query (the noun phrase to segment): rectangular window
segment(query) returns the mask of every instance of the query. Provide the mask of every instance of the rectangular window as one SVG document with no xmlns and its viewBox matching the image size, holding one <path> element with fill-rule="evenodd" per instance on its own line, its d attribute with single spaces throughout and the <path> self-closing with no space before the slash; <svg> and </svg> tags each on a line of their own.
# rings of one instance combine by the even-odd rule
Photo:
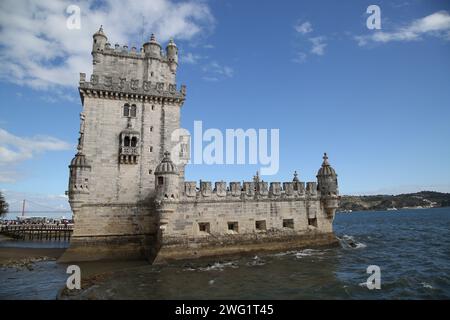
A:
<svg viewBox="0 0 450 320">
<path fill-rule="evenodd" d="M 317 218 L 309 218 L 308 220 L 308 224 L 311 226 L 317 227 Z"/>
<path fill-rule="evenodd" d="M 164 178 L 160 176 L 159 178 L 158 176 L 158 185 L 163 185 L 164 183 Z"/>
<path fill-rule="evenodd" d="M 228 222 L 228 231 L 233 231 L 237 233 L 238 231 L 238 222 Z"/>
<path fill-rule="evenodd" d="M 264 220 L 258 220 L 260 221 L 255 221 L 255 227 L 257 231 L 262 231 L 266 230 L 266 221 Z"/>
<path fill-rule="evenodd" d="M 283 219 L 283 228 L 287 228 L 294 229 L 294 220 L 292 219 Z"/>
<path fill-rule="evenodd" d="M 199 225 L 199 231 L 202 232 L 210 233 L 210 223 L 201 223 L 197 224 Z"/>
</svg>

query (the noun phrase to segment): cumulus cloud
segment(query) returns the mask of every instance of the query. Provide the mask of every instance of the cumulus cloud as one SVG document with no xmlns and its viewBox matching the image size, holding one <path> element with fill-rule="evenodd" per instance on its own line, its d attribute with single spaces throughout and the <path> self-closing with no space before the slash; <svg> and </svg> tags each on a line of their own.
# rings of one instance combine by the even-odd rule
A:
<svg viewBox="0 0 450 320">
<path fill-rule="evenodd" d="M 319 36 L 311 37 L 310 33 L 313 32 L 312 24 L 308 21 L 299 23 L 293 27 L 297 32 L 299 34 L 300 38 L 301 49 L 296 52 L 292 62 L 297 63 L 302 63 L 306 62 L 308 55 L 305 51 L 305 48 L 311 46 L 309 53 L 315 55 L 320 56 L 324 55 L 326 46 L 327 46 L 326 41 L 326 36 Z"/>
<path fill-rule="evenodd" d="M 202 71 L 206 74 L 203 78 L 204 80 L 211 81 L 217 81 L 221 79 L 224 79 L 233 77 L 234 73 L 234 69 L 228 66 L 222 65 L 215 61 L 211 61 L 202 67 Z"/>
<path fill-rule="evenodd" d="M 190 53 L 192 52 L 189 52 L 181 56 L 181 59 L 183 63 L 192 64 L 196 64 L 203 58 L 201 55 Z"/>
<path fill-rule="evenodd" d="M 67 150 L 73 148 L 70 144 L 54 137 L 39 135 L 29 138 L 19 137 L 10 133 L 5 130 L 0 128 L 0 182 L 13 182 L 16 176 L 15 172 L 12 168 L 20 162 L 33 158 L 36 154 L 48 151 L 54 151 Z"/>
<path fill-rule="evenodd" d="M 294 29 L 298 32 L 302 34 L 306 34 L 311 32 L 313 31 L 312 26 L 312 24 L 308 21 L 301 23 L 294 26 Z"/>
<path fill-rule="evenodd" d="M 325 48 L 327 45 L 325 42 L 325 37 L 321 36 L 317 37 L 311 38 L 309 40 L 312 44 L 311 53 L 315 54 L 320 56 L 324 54 L 325 50 Z"/>
<path fill-rule="evenodd" d="M 176 1 L 172 0 L 155 0 L 149 1 L 131 0 L 123 1 L 105 0 L 101 1 L 85 0 L 74 2 L 70 0 L 52 1 L 28 0 L 1 0 L 0 5 L 0 79 L 7 81 L 40 89 L 59 87 L 69 87 L 77 84 L 79 71 L 89 73 L 91 69 L 91 58 L 92 34 L 102 25 L 111 43 L 125 44 L 131 38 L 135 43 L 128 43 L 129 47 L 134 46 L 139 47 L 153 31 L 160 42 L 165 42 L 172 36 L 177 40 L 188 40 L 202 35 L 214 26 L 214 19 L 207 4 L 201 1 L 189 0 Z M 81 29 L 68 29 L 66 25 L 70 13 L 66 12 L 68 5 L 79 5 L 81 12 Z"/>
<path fill-rule="evenodd" d="M 381 31 L 377 31 L 369 35 L 356 36 L 355 38 L 360 46 L 364 46 L 370 43 L 386 43 L 394 41 L 415 41 L 423 39 L 423 37 L 428 35 L 450 40 L 450 14 L 446 11 L 439 11 L 419 19 L 417 19 L 405 26 L 401 27 L 389 32 Z"/>
</svg>

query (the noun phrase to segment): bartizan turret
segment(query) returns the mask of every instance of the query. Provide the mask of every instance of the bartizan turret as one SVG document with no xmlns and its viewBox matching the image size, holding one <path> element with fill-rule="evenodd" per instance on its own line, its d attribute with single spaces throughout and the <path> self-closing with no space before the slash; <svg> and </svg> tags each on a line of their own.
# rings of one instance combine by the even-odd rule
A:
<svg viewBox="0 0 450 320">
<path fill-rule="evenodd" d="M 166 48 L 166 54 L 168 61 L 170 69 L 173 73 L 176 73 L 178 64 L 178 49 L 173 39 L 170 39 L 170 40 Z"/>
<path fill-rule="evenodd" d="M 159 225 L 161 230 L 164 231 L 169 221 L 170 215 L 175 211 L 179 196 L 179 176 L 178 169 L 172 161 L 170 157 L 170 153 L 166 151 L 162 160 L 155 170 L 155 199 L 159 216 Z"/>
<path fill-rule="evenodd" d="M 80 149 L 72 160 L 69 166 L 70 173 L 68 190 L 67 194 L 69 198 L 69 202 L 71 207 L 75 215 L 77 210 L 86 200 L 89 195 L 89 179 L 91 167 L 82 151 Z"/>
<path fill-rule="evenodd" d="M 103 30 L 103 29 L 102 25 L 97 32 L 93 34 L 93 46 L 92 53 L 94 54 L 95 52 L 102 51 L 104 50 L 108 39 Z"/>
<path fill-rule="evenodd" d="M 322 165 L 318 172 L 317 177 L 318 184 L 317 188 L 321 199 L 321 203 L 324 208 L 328 218 L 333 218 L 335 212 L 339 205 L 339 193 L 338 188 L 337 175 L 335 171 L 331 166 L 328 161 L 328 157 L 326 153 L 324 153 Z"/>
<path fill-rule="evenodd" d="M 144 52 L 146 57 L 148 57 L 160 59 L 161 57 L 161 45 L 158 43 L 154 34 L 151 34 L 150 40 L 143 45 Z"/>
</svg>

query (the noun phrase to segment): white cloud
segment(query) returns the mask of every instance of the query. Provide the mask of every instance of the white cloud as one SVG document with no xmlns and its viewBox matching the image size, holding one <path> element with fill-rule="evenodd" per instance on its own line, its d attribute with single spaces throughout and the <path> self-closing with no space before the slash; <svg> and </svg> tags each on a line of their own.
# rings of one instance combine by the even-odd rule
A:
<svg viewBox="0 0 450 320">
<path fill-rule="evenodd" d="M 311 53 L 315 54 L 320 56 L 324 54 L 325 50 L 325 48 L 327 45 L 325 42 L 326 38 L 322 36 L 317 37 L 311 38 L 309 39 L 312 44 Z"/>
<path fill-rule="evenodd" d="M 189 0 L 178 1 L 170 0 L 156 0 L 148 1 L 132 0 L 122 1 L 106 0 L 99 2 L 92 0 L 82 0 L 75 3 L 71 0 L 51 1 L 29 0 L 1 0 L 0 5 L 0 79 L 7 81 L 40 89 L 76 86 L 79 72 L 89 73 L 91 69 L 91 57 L 92 35 L 102 24 L 111 44 L 117 42 L 123 44 L 132 38 L 136 42 L 127 45 L 140 47 L 143 33 L 146 39 L 152 31 L 161 43 L 173 37 L 177 40 L 189 40 L 207 33 L 214 25 L 214 19 L 207 4 L 201 1 Z M 67 16 L 66 8 L 72 4 L 77 4 L 81 9 L 81 30 L 71 30 L 66 27 Z"/>
<path fill-rule="evenodd" d="M 297 52 L 295 57 L 292 60 L 293 62 L 298 63 L 302 63 L 306 62 L 307 54 L 303 52 Z"/>
<path fill-rule="evenodd" d="M 302 34 L 306 34 L 311 32 L 313 31 L 312 26 L 312 24 L 310 22 L 306 21 L 306 22 L 299 24 L 295 26 L 294 25 L 294 29 L 298 32 Z"/>
<path fill-rule="evenodd" d="M 301 48 L 295 54 L 294 58 L 292 58 L 292 62 L 301 64 L 306 62 L 309 53 L 320 56 L 324 55 L 326 46 L 327 46 L 326 42 L 326 37 L 320 36 L 311 37 L 310 33 L 313 32 L 312 24 L 308 21 L 294 25 L 294 28 L 300 36 Z M 305 47 L 309 46 L 311 44 L 311 48 L 308 54 L 305 52 Z"/>
<path fill-rule="evenodd" d="M 204 80 L 211 81 L 216 81 L 220 80 L 220 78 L 224 79 L 225 78 L 229 78 L 233 77 L 234 73 L 234 69 L 228 66 L 226 66 L 222 65 L 215 61 L 212 61 L 202 67 L 203 72 L 207 74 L 203 77 Z"/>
<path fill-rule="evenodd" d="M 428 35 L 439 37 L 450 41 L 450 14 L 446 11 L 439 11 L 432 14 L 416 20 L 403 27 L 400 27 L 390 32 L 381 31 L 377 31 L 369 35 L 356 36 L 355 39 L 361 47 L 371 42 L 378 43 L 387 43 L 393 41 L 414 41 L 423 39 L 423 36 Z"/>
<path fill-rule="evenodd" d="M 36 154 L 48 151 L 54 151 L 67 150 L 73 147 L 68 143 L 56 138 L 47 136 L 39 135 L 29 138 L 24 138 L 16 136 L 0 128 L 0 182 L 13 182 L 16 177 L 16 173 L 12 168 L 19 163 L 25 160 L 31 159 Z"/>
<path fill-rule="evenodd" d="M 181 59 L 183 63 L 192 64 L 197 64 L 203 57 L 197 54 L 194 54 L 190 52 L 189 52 L 184 55 L 181 56 Z"/>
</svg>

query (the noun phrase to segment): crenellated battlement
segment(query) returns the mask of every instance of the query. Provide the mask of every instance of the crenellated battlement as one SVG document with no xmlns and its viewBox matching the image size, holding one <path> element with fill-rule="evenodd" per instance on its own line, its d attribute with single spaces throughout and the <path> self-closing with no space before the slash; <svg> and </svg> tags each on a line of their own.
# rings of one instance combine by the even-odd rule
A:
<svg viewBox="0 0 450 320">
<path fill-rule="evenodd" d="M 299 198 L 303 199 L 310 198 L 317 198 L 318 195 L 316 182 L 271 182 L 257 181 L 231 182 L 227 183 L 223 181 L 215 182 L 213 188 L 213 183 L 209 181 L 202 181 L 198 184 L 194 181 L 185 181 L 180 194 L 179 201 L 201 201 L 205 200 L 210 201 L 251 200 L 268 199 L 273 200 L 278 199 L 282 200 Z"/>
<path fill-rule="evenodd" d="M 103 48 L 92 52 L 92 54 L 99 54 L 110 55 L 122 58 L 137 59 L 148 59 L 146 58 L 156 59 L 162 62 L 169 62 L 170 58 L 162 49 L 158 54 L 151 52 L 145 52 L 142 45 L 138 50 L 136 46 L 132 46 L 130 49 L 128 45 L 122 45 L 115 43 L 113 47 L 108 41 Z"/>
<path fill-rule="evenodd" d="M 109 96 L 112 98 L 119 98 L 123 96 L 125 99 L 136 97 L 160 97 L 178 100 L 175 102 L 180 102 L 184 101 L 186 94 L 186 85 L 181 85 L 178 89 L 176 84 L 135 79 L 128 79 L 124 77 L 107 75 L 91 74 L 90 81 L 86 81 L 86 73 L 80 73 L 79 91 L 82 97 L 86 94 Z"/>
</svg>

